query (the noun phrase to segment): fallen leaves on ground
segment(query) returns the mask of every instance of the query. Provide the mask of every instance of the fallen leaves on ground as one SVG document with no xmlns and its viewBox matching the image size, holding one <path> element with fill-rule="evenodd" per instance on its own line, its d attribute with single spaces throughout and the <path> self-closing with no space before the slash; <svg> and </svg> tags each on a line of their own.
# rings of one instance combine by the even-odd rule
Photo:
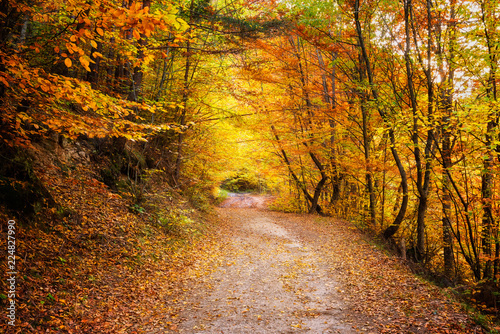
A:
<svg viewBox="0 0 500 334">
<path fill-rule="evenodd" d="M 218 243 L 210 236 L 210 219 L 201 224 L 199 216 L 197 226 L 203 233 L 173 235 L 157 222 L 153 214 L 131 210 L 134 204 L 129 196 L 122 196 L 111 191 L 100 182 L 90 161 L 82 159 L 75 168 L 54 165 L 55 157 L 48 157 L 39 161 L 36 170 L 41 182 L 46 185 L 54 204 L 41 208 L 35 220 L 29 221 L 18 219 L 19 224 L 16 237 L 18 258 L 17 265 L 16 327 L 8 327 L 4 321 L 0 325 L 0 332 L 13 333 L 37 333 L 46 332 L 69 333 L 140 333 L 175 329 L 175 321 L 186 278 L 202 268 L 195 267 L 195 262 L 205 264 L 218 258 Z M 184 201 L 162 183 L 146 195 L 154 197 L 146 201 L 168 208 L 186 206 Z M 7 300 L 0 300 L 0 308 L 5 309 Z M 6 238 L 1 239 L 2 246 Z"/>
<path fill-rule="evenodd" d="M 174 236 L 164 231 L 147 212 L 132 211 L 132 201 L 113 193 L 97 180 L 91 169 L 82 164 L 80 168 L 65 170 L 51 164 L 40 164 L 40 179 L 50 187 L 51 196 L 59 209 L 45 208 L 44 219 L 19 228 L 18 262 L 17 333 L 57 332 L 62 333 L 127 333 L 186 332 L 186 320 L 194 316 L 206 319 L 196 325 L 196 330 L 208 330 L 211 322 L 215 323 L 230 316 L 260 328 L 277 328 L 282 325 L 293 331 L 301 331 L 332 328 L 332 320 L 337 321 L 337 328 L 351 328 L 360 333 L 481 333 L 457 303 L 447 298 L 444 291 L 416 277 L 397 259 L 387 256 L 366 241 L 364 235 L 345 222 L 316 216 L 285 214 L 253 209 L 221 209 L 222 218 L 206 222 L 202 236 Z M 160 188 L 150 191 L 157 205 L 183 206 L 182 200 L 172 200 L 172 194 L 161 194 L 166 190 Z M 230 281 L 234 290 L 221 292 L 216 299 L 209 299 L 221 285 L 212 279 L 223 269 L 224 280 Z M 267 235 L 241 242 L 245 236 L 259 231 L 266 228 Z M 255 222 L 253 231 L 243 229 L 252 218 Z M 271 284 L 276 291 L 262 291 L 264 284 Z M 257 308 L 253 301 L 259 298 L 261 302 Z M 6 331 L 5 323 L 0 329 Z"/>
</svg>

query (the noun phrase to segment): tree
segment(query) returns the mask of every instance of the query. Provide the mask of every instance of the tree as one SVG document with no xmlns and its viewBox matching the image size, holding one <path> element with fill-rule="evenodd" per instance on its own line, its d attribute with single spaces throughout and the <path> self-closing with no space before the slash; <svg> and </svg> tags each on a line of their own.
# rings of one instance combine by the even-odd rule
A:
<svg viewBox="0 0 500 334">
<path fill-rule="evenodd" d="M 391 238 L 397 231 L 404 218 L 404 217 L 408 203 L 408 184 L 405 170 L 395 146 L 396 142 L 394 129 L 389 126 L 388 133 L 391 145 L 390 149 L 401 176 L 401 183 L 403 194 L 403 199 L 397 215 L 393 223 L 385 230 L 383 234 L 385 238 Z M 356 27 L 356 31 L 359 42 L 360 53 L 360 57 L 364 63 L 369 86 L 373 100 L 379 105 L 379 95 L 375 86 L 371 63 L 368 54 L 362 27 L 360 21 L 360 6 L 359 0 L 355 0 L 354 7 L 354 18 Z M 380 104 L 377 109 L 383 121 L 387 123 L 389 121 L 387 113 Z"/>
</svg>

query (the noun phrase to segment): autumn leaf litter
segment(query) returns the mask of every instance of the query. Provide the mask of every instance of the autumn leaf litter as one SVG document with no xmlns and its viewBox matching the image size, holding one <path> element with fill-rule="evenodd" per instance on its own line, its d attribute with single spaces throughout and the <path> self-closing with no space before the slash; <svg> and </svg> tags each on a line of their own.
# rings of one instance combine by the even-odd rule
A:
<svg viewBox="0 0 500 334">
<path fill-rule="evenodd" d="M 150 217 L 134 214 L 123 204 L 127 202 L 104 189 L 88 170 L 67 171 L 64 178 L 55 177 L 61 173 L 43 165 L 43 181 L 53 185 L 51 192 L 54 200 L 65 207 L 69 215 L 55 219 L 47 232 L 43 227 L 30 235 L 21 230 L 22 252 L 30 255 L 21 264 L 19 269 L 26 273 L 20 285 L 20 306 L 18 316 L 22 320 L 17 332 L 34 333 L 48 328 L 63 333 L 289 333 L 301 332 L 322 333 L 479 333 L 457 304 L 446 299 L 441 290 L 412 276 L 398 260 L 388 257 L 367 243 L 362 235 L 348 223 L 310 215 L 296 215 L 273 212 L 263 209 L 269 198 L 256 196 L 240 198 L 226 208 L 217 209 L 218 216 L 207 222 L 203 237 L 186 239 L 186 244 L 177 244 L 154 223 L 145 223 Z M 87 196 L 81 196 L 81 189 L 86 189 Z M 154 189 L 156 195 L 163 189 Z"/>
</svg>

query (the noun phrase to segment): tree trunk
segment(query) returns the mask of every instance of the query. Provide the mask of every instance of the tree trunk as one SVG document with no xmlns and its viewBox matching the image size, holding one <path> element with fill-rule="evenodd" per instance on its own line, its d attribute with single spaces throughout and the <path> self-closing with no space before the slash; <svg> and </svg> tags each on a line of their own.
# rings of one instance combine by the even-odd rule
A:
<svg viewBox="0 0 500 334">
<path fill-rule="evenodd" d="M 488 80 L 486 86 L 486 94 L 489 100 L 493 104 L 489 113 L 485 138 L 485 142 L 487 153 L 483 160 L 482 186 L 481 190 L 483 210 L 482 225 L 482 236 L 483 252 L 486 257 L 484 269 L 483 277 L 487 279 L 491 279 L 497 275 L 499 270 L 499 262 L 498 255 L 500 252 L 498 237 L 498 228 L 495 228 L 492 208 L 494 175 L 493 169 L 494 153 L 493 146 L 494 138 L 498 125 L 497 121 L 499 116 L 494 106 L 497 100 L 497 50 L 492 39 L 492 35 L 495 28 L 495 22 L 489 10 L 491 5 L 487 0 L 481 1 L 481 9 L 482 13 L 481 17 L 484 27 L 484 31 L 488 52 L 489 67 Z M 492 253 L 495 244 L 495 254 Z"/>
<path fill-rule="evenodd" d="M 386 239 L 392 237 L 397 231 L 404 218 L 408 203 L 408 186 L 406 172 L 401 161 L 398 153 L 396 149 L 396 143 L 394 130 L 391 125 L 388 132 L 391 145 L 390 146 L 391 151 L 401 177 L 401 183 L 403 191 L 403 199 L 398 213 L 392 224 L 384 231 L 383 235 Z M 377 109 L 384 123 L 388 123 L 388 121 L 386 113 L 378 103 L 378 92 L 375 87 L 370 61 L 367 52 L 362 31 L 362 29 L 359 17 L 359 0 L 355 0 L 354 7 L 354 15 L 356 27 L 362 58 L 365 63 L 368 80 L 374 101 L 377 103 Z"/>
<path fill-rule="evenodd" d="M 451 187 L 448 173 L 444 172 L 442 179 L 442 187 L 443 191 L 442 204 L 442 211 L 443 215 L 442 219 L 443 227 L 443 243 L 444 273 L 446 277 L 453 277 L 454 267 L 453 240 L 452 228 L 450 219 L 451 215 L 451 200 L 450 189 Z M 451 156 L 451 138 L 449 131 L 445 127 L 449 124 L 449 119 L 447 116 L 443 124 L 442 154 L 443 164 L 443 168 L 449 171 L 452 167 Z"/>
<path fill-rule="evenodd" d="M 143 79 L 144 74 L 142 68 L 140 64 L 144 58 L 144 50 L 147 44 L 146 36 L 142 34 L 140 39 L 137 43 L 138 47 L 137 60 L 138 65 L 133 68 L 132 80 L 132 84 L 128 98 L 128 100 L 137 102 L 140 95 L 142 91 Z M 151 4 L 151 0 L 143 0 L 142 9 L 149 8 Z"/>
<path fill-rule="evenodd" d="M 407 83 L 413 120 L 412 136 L 411 136 L 414 148 L 413 150 L 416 166 L 417 177 L 416 184 L 419 201 L 417 211 L 417 234 L 416 259 L 419 261 L 424 260 L 426 251 L 425 242 L 425 219 L 428 203 L 428 196 L 430 181 L 430 157 L 433 131 L 428 129 L 424 156 L 425 164 L 422 163 L 422 153 L 420 148 L 419 135 L 419 127 L 418 123 L 419 119 L 417 98 L 414 86 L 413 69 L 413 64 L 410 58 L 411 49 L 410 40 L 410 28 L 412 24 L 411 20 L 413 9 L 412 0 L 404 0 L 404 7 L 405 33 L 405 40 L 406 44 L 404 57 L 407 77 Z M 429 102 L 427 119 L 432 116 L 432 91 L 433 93 L 430 68 L 427 72 L 428 96 Z M 428 57 L 428 67 L 431 64 L 429 52 Z M 415 32 L 414 30 L 415 47 L 417 47 Z M 429 26 L 428 33 L 430 37 L 431 31 Z M 429 24 L 431 19 L 428 16 Z M 430 48 L 430 39 L 428 47 Z"/>
<path fill-rule="evenodd" d="M 365 175 L 366 187 L 369 199 L 369 224 L 370 228 L 374 228 L 376 224 L 376 207 L 375 194 L 372 176 L 372 172 L 370 156 L 370 140 L 368 132 L 368 113 L 366 105 L 366 101 L 364 97 L 361 103 L 362 121 L 363 147 L 364 147 L 365 167 L 366 171 Z"/>
<path fill-rule="evenodd" d="M 450 32 L 449 48 L 449 52 L 447 61 L 449 69 L 445 70 L 445 59 L 446 55 L 444 49 L 441 23 L 437 24 L 437 57 L 438 69 L 442 78 L 444 79 L 439 88 L 439 94 L 438 107 L 442 115 L 441 122 L 441 154 L 443 171 L 442 180 L 442 225 L 444 272 L 445 276 L 453 278 L 455 265 L 453 249 L 453 230 L 451 220 L 451 191 L 452 183 L 451 176 L 452 158 L 451 135 L 451 123 L 453 96 L 454 73 L 453 62 L 455 43 L 454 37 L 456 28 L 453 25 Z M 455 18 L 455 3 L 453 0 L 450 12 L 450 21 Z"/>
<path fill-rule="evenodd" d="M 330 201 L 330 205 L 335 208 L 335 206 L 340 197 L 340 183 L 343 179 L 343 175 L 339 171 L 337 164 L 337 153 L 335 149 L 336 142 L 335 138 L 336 134 L 335 127 L 335 122 L 332 115 L 329 115 L 330 137 L 330 159 L 331 171 L 332 193 Z M 336 77 L 335 75 L 336 69 L 335 60 L 338 55 L 332 51 L 332 68 L 330 73 L 331 89 L 329 94 L 327 75 L 327 70 L 320 50 L 318 48 L 317 51 L 318 62 L 322 71 L 323 99 L 325 103 L 329 106 L 333 114 L 336 108 Z"/>
<path fill-rule="evenodd" d="M 307 200 L 310 204 L 309 209 L 309 213 L 313 213 L 314 211 L 321 215 L 324 215 L 323 209 L 318 203 L 319 196 L 321 192 L 323 186 L 326 181 L 325 177 L 322 173 L 322 178 L 316 186 L 315 191 L 314 197 L 310 195 L 304 182 L 301 182 L 295 173 L 292 168 L 291 163 L 286 152 L 281 145 L 281 141 L 274 125 L 271 125 L 271 129 L 276 140 L 280 148 L 281 156 L 286 164 L 290 174 L 295 182 L 297 186 L 302 192 Z M 313 158 L 314 154 L 310 156 Z"/>
<path fill-rule="evenodd" d="M 187 38 L 186 45 L 184 77 L 184 82 L 182 96 L 182 108 L 179 120 L 179 124 L 182 128 L 186 124 L 186 119 L 188 104 L 190 84 L 191 62 L 191 45 L 190 38 Z M 177 138 L 177 152 L 173 176 L 174 182 L 177 185 L 179 185 L 183 151 L 184 137 L 184 130 L 182 129 Z M 191 0 L 190 9 L 190 18 L 192 18 L 194 9 L 194 0 Z M 189 28 L 187 32 L 189 34 L 190 30 Z M 177 113 L 179 109 L 177 106 Z"/>
</svg>

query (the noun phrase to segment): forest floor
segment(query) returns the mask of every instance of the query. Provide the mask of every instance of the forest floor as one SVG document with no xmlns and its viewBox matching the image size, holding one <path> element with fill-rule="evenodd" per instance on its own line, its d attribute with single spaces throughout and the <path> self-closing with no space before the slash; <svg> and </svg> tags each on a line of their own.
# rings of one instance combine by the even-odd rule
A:
<svg viewBox="0 0 500 334">
<path fill-rule="evenodd" d="M 482 329 L 474 324 L 459 304 L 448 297 L 446 291 L 416 277 L 402 264 L 401 260 L 387 255 L 370 242 L 362 233 L 350 224 L 338 220 L 310 215 L 300 215 L 272 212 L 264 208 L 268 199 L 252 195 L 229 196 L 217 211 L 221 222 L 217 238 L 223 246 L 223 254 L 209 271 L 195 275 L 185 283 L 185 294 L 178 302 L 178 312 L 170 328 L 172 332 L 189 333 L 292 333 L 299 332 L 322 333 L 483 333 Z"/>
<path fill-rule="evenodd" d="M 271 197 L 241 194 L 230 196 L 215 213 L 200 214 L 177 194 L 159 184 L 149 192 L 154 196 L 137 209 L 133 201 L 114 194 L 96 180 L 91 170 L 69 170 L 64 174 L 44 168 L 44 178 L 52 180 L 51 195 L 61 209 L 48 208 L 40 221 L 20 224 L 15 234 L 18 241 L 16 327 L 0 322 L 0 333 L 128 333 L 132 334 L 155 333 L 270 333 L 483 333 L 457 302 L 447 297 L 453 293 L 437 287 L 413 275 L 401 259 L 386 254 L 350 223 L 332 218 L 274 212 L 265 208 Z M 0 285 L 0 308 L 7 309 L 7 299 L 1 297 L 1 291 L 7 291 L 4 280 Z M 168 223 L 163 223 L 152 212 L 155 207 L 165 208 L 160 213 Z M 0 267 L 6 273 L 5 260 Z"/>
</svg>

